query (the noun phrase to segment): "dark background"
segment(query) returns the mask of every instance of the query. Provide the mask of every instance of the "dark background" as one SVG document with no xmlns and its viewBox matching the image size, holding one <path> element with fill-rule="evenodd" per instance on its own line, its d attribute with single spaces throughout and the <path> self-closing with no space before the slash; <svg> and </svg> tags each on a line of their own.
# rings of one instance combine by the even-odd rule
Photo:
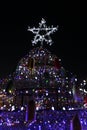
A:
<svg viewBox="0 0 87 130">
<path fill-rule="evenodd" d="M 41 20 L 43 17 L 46 21 L 48 26 L 52 26 L 51 25 L 55 26 L 59 25 L 59 29 L 55 34 L 51 35 L 54 43 L 49 49 L 55 54 L 62 60 L 62 64 L 66 70 L 72 72 L 78 76 L 79 78 L 83 78 L 87 77 L 87 46 L 86 48 L 87 40 L 87 21 L 86 4 L 80 3 L 66 3 L 60 2 L 62 3 L 47 1 L 41 1 L 35 2 L 35 1 L 31 3 L 22 3 L 24 2 L 16 3 L 11 3 L 9 2 L 0 4 L 1 8 L 0 9 L 0 76 L 1 78 L 8 75 L 13 73 L 15 70 L 19 60 L 24 56 L 30 51 L 32 47 L 31 40 L 32 40 L 34 35 L 30 32 L 27 31 L 28 26 L 34 27 L 32 26 L 38 27 L 38 24 Z"/>
</svg>

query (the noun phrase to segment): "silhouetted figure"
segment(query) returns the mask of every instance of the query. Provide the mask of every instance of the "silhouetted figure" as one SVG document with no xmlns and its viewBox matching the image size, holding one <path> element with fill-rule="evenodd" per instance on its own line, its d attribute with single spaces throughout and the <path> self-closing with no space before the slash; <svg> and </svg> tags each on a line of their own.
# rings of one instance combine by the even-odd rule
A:
<svg viewBox="0 0 87 130">
<path fill-rule="evenodd" d="M 30 102 L 29 100 L 28 109 L 28 118 L 29 116 L 28 120 L 30 121 L 33 121 L 35 117 L 35 103 L 32 99 Z"/>
<path fill-rule="evenodd" d="M 76 114 L 73 119 L 72 122 L 72 130 L 83 130 L 81 128 L 81 124 L 79 119 L 78 114 Z"/>
</svg>

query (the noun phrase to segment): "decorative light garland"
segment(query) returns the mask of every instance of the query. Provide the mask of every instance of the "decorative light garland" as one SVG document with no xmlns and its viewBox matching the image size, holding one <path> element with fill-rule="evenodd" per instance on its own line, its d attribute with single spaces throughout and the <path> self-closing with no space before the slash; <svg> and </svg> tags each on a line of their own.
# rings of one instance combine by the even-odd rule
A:
<svg viewBox="0 0 87 130">
<path fill-rule="evenodd" d="M 35 33 L 34 40 L 33 39 L 32 44 L 33 46 L 39 42 L 39 40 L 42 47 L 43 45 L 44 40 L 47 44 L 52 45 L 52 43 L 53 43 L 51 38 L 50 35 L 51 34 L 55 32 L 56 30 L 57 32 L 58 26 L 56 27 L 50 26 L 52 27 L 48 27 L 46 26 L 46 22 L 42 17 L 41 23 L 39 23 L 39 27 L 37 28 L 33 27 L 33 28 L 28 27 L 28 31 L 31 31 L 34 35 Z M 44 34 L 44 32 L 45 32 L 45 33 Z"/>
</svg>

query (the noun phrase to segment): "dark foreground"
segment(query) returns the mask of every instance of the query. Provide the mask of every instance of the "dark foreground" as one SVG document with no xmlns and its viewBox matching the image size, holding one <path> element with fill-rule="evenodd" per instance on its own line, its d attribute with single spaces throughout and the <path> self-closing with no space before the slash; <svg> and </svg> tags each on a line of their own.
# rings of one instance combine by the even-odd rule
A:
<svg viewBox="0 0 87 130">
<path fill-rule="evenodd" d="M 86 110 L 82 110 L 74 111 L 76 110 L 70 111 L 54 111 L 50 110 L 48 111 L 40 111 L 36 113 L 36 120 L 30 123 L 25 123 L 26 118 L 25 113 L 24 111 L 20 112 L 1 112 L 0 115 L 0 130 L 73 130 L 71 129 L 71 125 L 70 123 L 72 120 L 75 114 L 78 114 L 79 119 L 81 124 L 82 130 L 87 130 L 87 112 Z"/>
</svg>

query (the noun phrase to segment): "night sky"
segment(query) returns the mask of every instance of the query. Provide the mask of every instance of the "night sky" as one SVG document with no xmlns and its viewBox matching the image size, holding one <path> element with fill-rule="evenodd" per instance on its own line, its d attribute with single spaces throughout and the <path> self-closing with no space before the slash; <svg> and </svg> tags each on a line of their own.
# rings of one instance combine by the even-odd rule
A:
<svg viewBox="0 0 87 130">
<path fill-rule="evenodd" d="M 49 3 L 50 2 L 43 4 L 40 8 L 39 4 L 36 8 L 34 3 L 34 5 L 28 4 L 20 6 L 7 6 L 3 4 L 3 7 L 0 12 L 0 77 L 4 77 L 14 72 L 18 63 L 20 59 L 24 56 L 32 49 L 32 45 L 31 40 L 32 40 L 34 35 L 30 32 L 27 31 L 28 26 L 34 27 L 32 26 L 38 27 L 38 24 L 41 20 L 43 18 L 45 19 L 48 26 L 52 26 L 51 25 L 55 26 L 59 25 L 59 30 L 52 35 L 51 36 L 54 43 L 51 47 L 49 47 L 47 45 L 47 49 L 58 56 L 60 59 L 61 57 L 63 67 L 67 70 L 74 73 L 75 74 L 80 78 L 87 77 L 87 46 L 86 48 L 87 40 L 87 16 L 85 7 L 81 5 L 79 6 L 72 4 L 68 6 L 67 4 L 65 5 L 67 6 L 60 4 L 53 3 L 55 4 Z M 54 7 L 55 9 L 51 8 Z"/>
</svg>

